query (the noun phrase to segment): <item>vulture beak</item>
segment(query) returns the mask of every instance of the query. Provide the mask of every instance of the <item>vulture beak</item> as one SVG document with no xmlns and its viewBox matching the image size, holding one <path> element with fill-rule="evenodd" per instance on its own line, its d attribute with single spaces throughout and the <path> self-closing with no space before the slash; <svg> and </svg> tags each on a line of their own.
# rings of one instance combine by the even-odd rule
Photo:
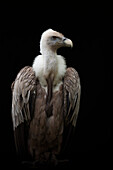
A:
<svg viewBox="0 0 113 170">
<path fill-rule="evenodd" d="M 66 47 L 71 47 L 72 49 L 73 45 L 73 44 L 71 40 L 67 38 L 63 37 L 63 42 Z"/>
</svg>

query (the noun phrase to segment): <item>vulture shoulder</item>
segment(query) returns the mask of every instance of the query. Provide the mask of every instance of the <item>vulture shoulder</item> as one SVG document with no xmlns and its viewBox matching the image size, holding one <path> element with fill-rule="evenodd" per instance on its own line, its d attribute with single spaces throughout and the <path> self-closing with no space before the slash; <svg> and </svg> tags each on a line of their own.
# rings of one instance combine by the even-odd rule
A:
<svg viewBox="0 0 113 170">
<path fill-rule="evenodd" d="M 35 96 L 36 90 L 35 92 L 36 84 L 36 79 L 35 74 L 32 68 L 33 67 L 27 66 L 22 69 L 21 69 L 11 87 L 12 89 L 12 119 L 13 123 L 14 133 L 16 148 L 18 153 L 21 157 L 24 156 L 26 148 L 27 135 L 29 127 L 30 120 L 32 119 L 33 113 L 34 104 L 33 101 L 35 101 Z"/>
</svg>

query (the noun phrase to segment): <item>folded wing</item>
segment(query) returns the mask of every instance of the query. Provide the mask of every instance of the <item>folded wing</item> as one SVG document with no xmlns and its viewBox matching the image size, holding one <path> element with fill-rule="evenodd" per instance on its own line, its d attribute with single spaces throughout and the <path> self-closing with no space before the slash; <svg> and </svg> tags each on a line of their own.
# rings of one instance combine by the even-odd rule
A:
<svg viewBox="0 0 113 170">
<path fill-rule="evenodd" d="M 18 153 L 20 157 L 24 158 L 27 153 L 27 143 L 26 143 L 27 141 L 29 126 L 31 120 L 33 116 L 33 112 L 34 104 L 36 93 L 36 79 L 34 71 L 33 72 L 32 67 L 27 66 L 22 69 L 21 69 L 12 85 L 12 117 L 14 133 L 15 141 L 17 152 Z"/>
<path fill-rule="evenodd" d="M 74 134 L 76 125 L 77 118 L 79 110 L 80 102 L 81 87 L 80 83 L 80 79 L 78 74 L 76 70 L 75 69 L 70 67 L 70 68 L 67 69 L 64 79 L 64 120 L 64 137 L 62 151 L 64 152 L 68 152 L 68 149 L 69 151 L 71 146 L 72 148 L 72 143 L 74 138 Z"/>
</svg>

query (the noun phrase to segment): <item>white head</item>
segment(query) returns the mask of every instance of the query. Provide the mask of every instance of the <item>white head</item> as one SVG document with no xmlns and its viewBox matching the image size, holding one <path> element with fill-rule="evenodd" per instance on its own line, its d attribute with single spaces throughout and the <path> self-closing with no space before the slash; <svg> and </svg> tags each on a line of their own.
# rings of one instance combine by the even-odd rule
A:
<svg viewBox="0 0 113 170">
<path fill-rule="evenodd" d="M 58 32 L 51 29 L 46 30 L 43 34 L 42 34 L 40 42 L 40 50 L 41 54 L 43 54 L 47 52 L 49 50 L 50 52 L 50 50 L 54 52 L 56 52 L 58 48 L 63 47 L 72 47 L 73 45 L 72 41 L 69 39 L 64 37 L 64 35 Z"/>
</svg>

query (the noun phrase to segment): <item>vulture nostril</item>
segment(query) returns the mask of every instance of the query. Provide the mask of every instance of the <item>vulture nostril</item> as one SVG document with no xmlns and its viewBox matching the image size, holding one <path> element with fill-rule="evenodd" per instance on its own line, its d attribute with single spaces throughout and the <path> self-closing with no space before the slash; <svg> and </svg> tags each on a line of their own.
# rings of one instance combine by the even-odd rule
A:
<svg viewBox="0 0 113 170">
<path fill-rule="evenodd" d="M 68 38 L 65 37 L 63 37 L 63 41 L 64 41 Z"/>
</svg>

